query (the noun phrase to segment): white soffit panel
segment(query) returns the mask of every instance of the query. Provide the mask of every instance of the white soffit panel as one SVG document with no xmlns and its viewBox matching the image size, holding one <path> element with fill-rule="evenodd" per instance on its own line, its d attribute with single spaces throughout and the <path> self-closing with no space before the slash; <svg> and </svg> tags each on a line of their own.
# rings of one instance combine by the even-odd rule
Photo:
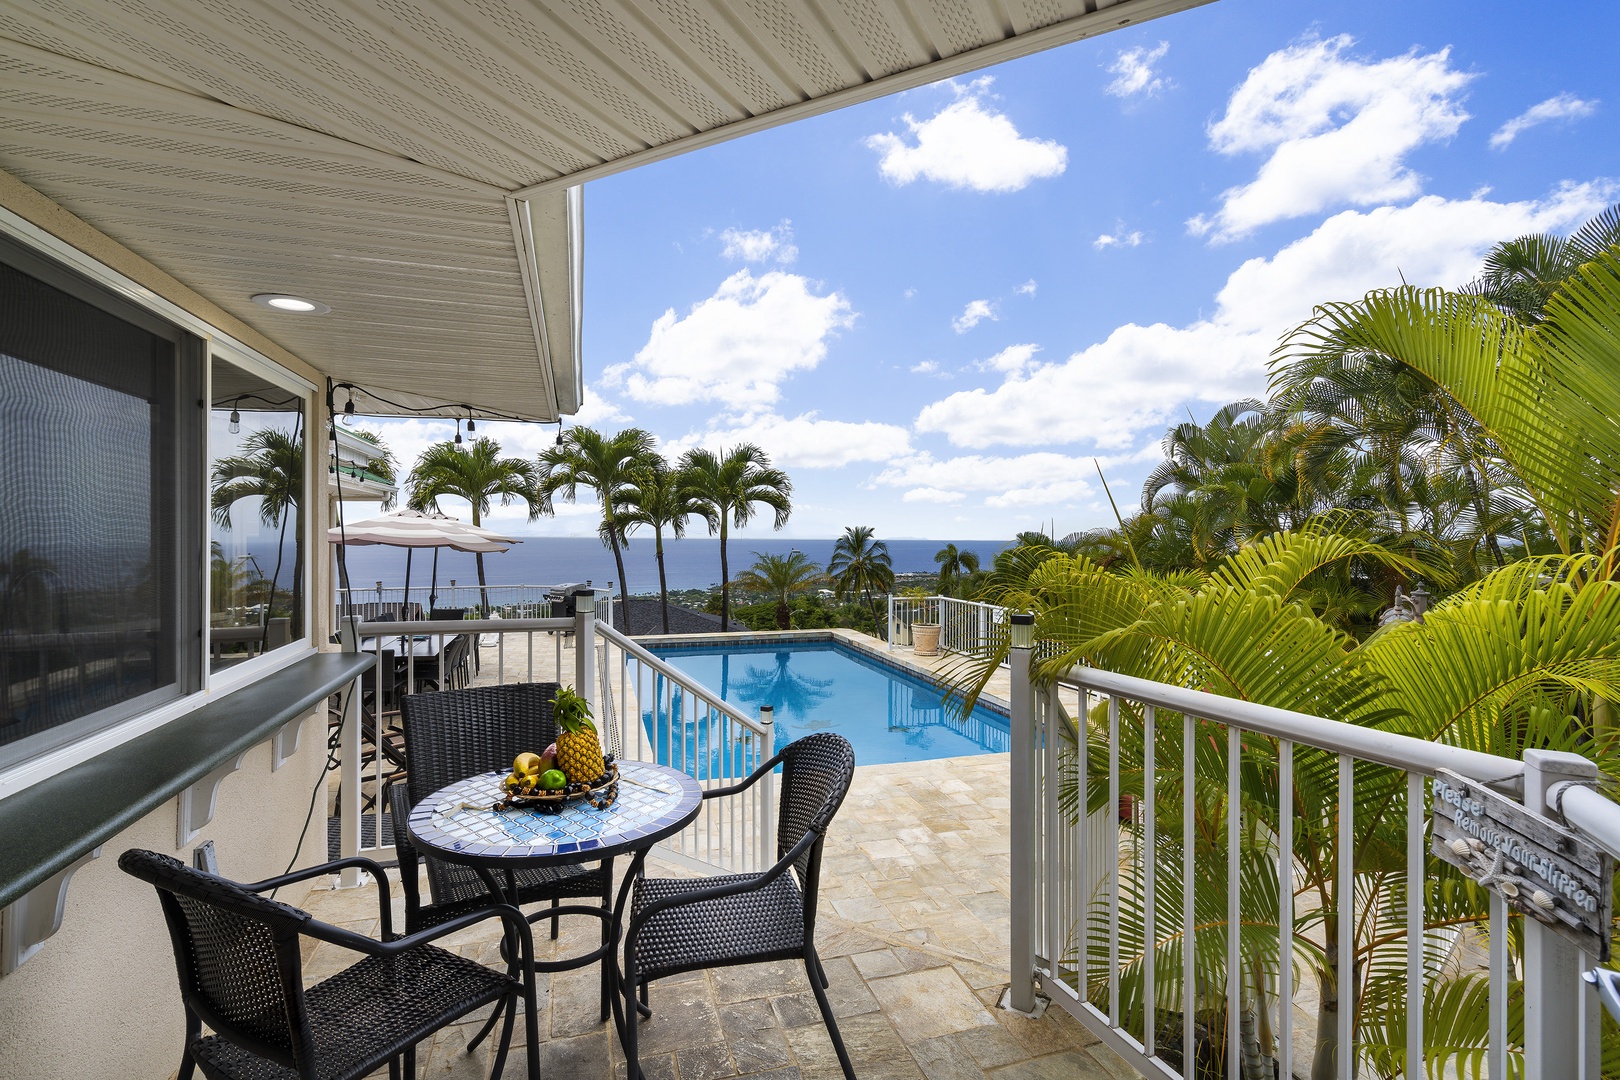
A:
<svg viewBox="0 0 1620 1080">
<path fill-rule="evenodd" d="M 576 185 L 648 161 L 1204 3 L 1208 0 L 400 0 L 0 0 L 0 165 L 334 377 L 375 392 L 356 399 L 360 408 L 468 406 L 482 414 L 549 420 L 577 409 L 581 398 L 579 257 L 582 232 Z M 332 306 L 329 316 L 272 313 L 249 302 L 256 292 L 292 292 Z"/>
</svg>

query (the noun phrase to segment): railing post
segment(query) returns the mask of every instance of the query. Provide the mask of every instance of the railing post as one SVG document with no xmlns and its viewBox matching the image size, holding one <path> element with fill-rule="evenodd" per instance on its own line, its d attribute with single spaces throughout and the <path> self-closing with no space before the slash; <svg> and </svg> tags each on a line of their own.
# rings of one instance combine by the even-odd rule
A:
<svg viewBox="0 0 1620 1080">
<path fill-rule="evenodd" d="M 1580 1030 L 1581 996 L 1585 991 L 1576 947 L 1534 919 L 1524 919 L 1524 1075 L 1528 1077 L 1580 1077 L 1585 1033 Z M 1550 817 L 1547 794 L 1556 783 L 1594 780 L 1600 775 L 1596 764 L 1574 753 L 1530 749 L 1524 752 L 1524 806 L 1533 813 Z"/>
<path fill-rule="evenodd" d="M 1010 884 L 1011 978 L 1008 1005 L 1017 1012 L 1031 1013 L 1035 1005 L 1034 956 L 1036 887 L 1034 859 L 1037 845 L 1035 783 L 1036 732 L 1033 690 L 1030 677 L 1034 615 L 1026 613 L 1010 614 L 1012 646 L 1009 655 L 1011 683 L 1010 707 L 1010 814 L 1011 880 Z"/>
<path fill-rule="evenodd" d="M 359 855 L 360 821 L 361 755 L 360 710 L 363 675 L 356 677 L 350 685 L 344 700 L 340 734 L 340 795 L 337 808 L 339 819 L 339 856 L 347 859 Z M 340 650 L 345 653 L 359 653 L 358 616 L 349 616 L 341 620 L 339 628 Z M 356 868 L 346 868 L 340 872 L 340 887 L 357 887 L 360 882 L 360 871 Z"/>
<path fill-rule="evenodd" d="M 575 674 L 574 691 L 587 701 L 595 716 L 596 692 L 594 688 L 595 632 L 595 590 L 591 589 L 575 591 Z"/>
<path fill-rule="evenodd" d="M 361 713 L 362 677 L 357 677 L 350 685 L 344 704 L 341 733 L 341 759 L 339 811 L 340 857 L 351 858 L 359 855 L 361 806 Z M 360 885 L 360 870 L 356 867 L 347 867 L 340 871 L 340 887 L 351 888 Z"/>
<path fill-rule="evenodd" d="M 762 869 L 773 864 L 776 858 L 775 774 L 773 769 L 761 778 L 759 802 L 756 810 L 761 824 L 761 850 L 757 866 Z M 766 705 L 760 708 L 759 719 L 764 731 L 762 738 L 763 761 L 774 755 L 774 706 Z"/>
<path fill-rule="evenodd" d="M 885 635 L 889 651 L 894 649 L 895 598 L 892 592 L 887 595 L 887 621 L 885 627 Z"/>
</svg>

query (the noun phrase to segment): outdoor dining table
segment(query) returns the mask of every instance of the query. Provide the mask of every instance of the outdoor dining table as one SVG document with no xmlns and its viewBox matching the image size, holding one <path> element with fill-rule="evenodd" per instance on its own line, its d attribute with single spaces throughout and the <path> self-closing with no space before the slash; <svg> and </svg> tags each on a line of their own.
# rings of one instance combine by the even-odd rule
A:
<svg viewBox="0 0 1620 1080">
<path fill-rule="evenodd" d="M 408 638 L 404 635 L 390 635 L 382 638 L 382 646 L 395 652 L 397 662 L 404 659 L 407 655 L 419 659 L 430 659 L 437 658 L 443 644 L 455 638 L 455 634 L 412 635 Z M 373 637 L 362 638 L 358 647 L 360 652 L 374 652 L 378 650 L 377 638 Z"/>
<path fill-rule="evenodd" d="M 408 817 L 407 827 L 416 845 L 433 856 L 473 867 L 500 893 L 499 899 L 518 907 L 517 870 L 536 867 L 554 867 L 602 861 L 611 876 L 611 860 L 622 853 L 635 855 L 626 880 L 634 879 L 651 847 L 690 824 L 699 814 L 703 790 L 693 777 L 670 767 L 641 761 L 620 761 L 616 799 L 601 809 L 582 798 L 556 812 L 536 808 L 492 809 L 504 797 L 503 772 L 486 773 L 453 783 L 422 800 Z M 572 970 L 601 961 L 616 1014 L 618 974 L 613 955 L 618 943 L 626 890 L 621 888 L 618 901 L 612 909 L 581 905 L 539 909 L 528 916 L 530 923 L 560 915 L 585 915 L 602 919 L 608 929 L 603 946 L 582 955 L 533 964 L 537 972 Z M 511 958 L 516 944 L 508 937 L 502 949 Z"/>
</svg>

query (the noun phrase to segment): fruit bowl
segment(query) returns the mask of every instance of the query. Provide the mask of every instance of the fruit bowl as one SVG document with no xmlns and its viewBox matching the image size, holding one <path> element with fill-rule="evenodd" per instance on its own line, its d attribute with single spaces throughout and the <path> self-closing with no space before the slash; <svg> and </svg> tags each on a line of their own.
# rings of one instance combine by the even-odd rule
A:
<svg viewBox="0 0 1620 1080">
<path fill-rule="evenodd" d="M 609 760 L 606 772 L 596 780 L 585 784 L 569 784 L 566 788 L 549 791 L 539 791 L 529 794 L 508 792 L 497 806 L 501 809 L 523 808 L 543 811 L 558 812 L 570 803 L 585 800 L 598 809 L 604 809 L 616 800 L 619 775 L 617 764 Z"/>
</svg>

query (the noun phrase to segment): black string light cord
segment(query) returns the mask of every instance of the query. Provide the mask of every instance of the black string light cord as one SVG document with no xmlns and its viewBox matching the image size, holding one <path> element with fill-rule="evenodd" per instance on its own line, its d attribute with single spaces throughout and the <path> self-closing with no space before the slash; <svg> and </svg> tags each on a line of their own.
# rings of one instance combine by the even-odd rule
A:
<svg viewBox="0 0 1620 1080">
<path fill-rule="evenodd" d="M 337 425 L 335 403 L 335 387 L 332 380 L 327 378 L 326 402 L 333 474 L 337 488 L 337 523 L 340 535 L 340 548 L 346 552 L 346 533 L 342 473 L 337 467 Z M 331 746 L 329 741 L 327 759 L 317 778 L 294 852 L 283 874 L 291 873 L 298 859 L 312 822 L 314 809 L 332 769 L 339 765 L 337 748 Z M 345 558 L 339 556 L 338 563 L 344 599 L 341 618 L 343 626 L 348 626 L 352 613 L 352 597 Z M 355 693 L 355 686 L 352 682 L 339 695 L 342 702 L 342 712 L 346 716 L 350 702 L 346 699 Z M 270 893 L 273 900 L 277 890 Z"/>
<path fill-rule="evenodd" d="M 454 415 L 446 415 L 440 410 L 454 410 L 485 419 L 510 421 L 523 423 L 534 422 L 550 423 L 555 421 L 535 421 L 531 418 L 496 412 L 483 407 L 476 407 L 466 403 L 447 402 L 427 407 L 413 406 L 392 400 L 372 390 L 349 383 L 333 383 L 328 380 L 328 408 L 330 413 L 335 390 L 346 390 L 352 395 L 357 392 L 397 410 L 401 413 L 416 416 L 427 416 L 445 419 L 459 419 Z"/>
</svg>

